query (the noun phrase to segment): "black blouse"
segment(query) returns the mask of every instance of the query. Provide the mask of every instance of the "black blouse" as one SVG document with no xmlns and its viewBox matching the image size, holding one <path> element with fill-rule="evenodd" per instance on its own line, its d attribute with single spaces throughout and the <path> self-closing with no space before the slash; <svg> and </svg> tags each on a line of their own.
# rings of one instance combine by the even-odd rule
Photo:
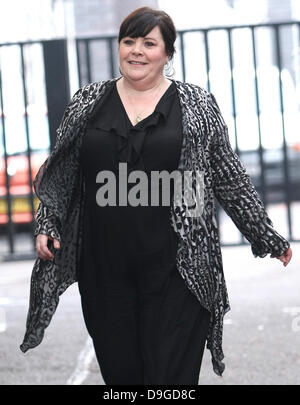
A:
<svg viewBox="0 0 300 405">
<path fill-rule="evenodd" d="M 89 122 L 82 142 L 81 157 L 85 182 L 85 192 L 84 251 L 88 252 L 96 257 L 101 249 L 106 256 L 111 255 L 109 260 L 120 260 L 123 254 L 137 255 L 153 253 L 156 263 L 160 260 L 175 262 L 177 243 L 177 236 L 170 224 L 170 205 L 163 206 L 160 199 L 159 206 L 151 206 L 150 194 L 151 190 L 151 171 L 160 171 L 164 170 L 171 172 L 178 168 L 183 138 L 181 113 L 179 101 L 174 81 L 172 82 L 159 101 L 153 113 L 133 126 L 127 114 L 120 97 L 115 82 L 100 108 L 96 108 L 95 113 Z M 142 170 L 148 175 L 148 206 L 119 206 L 119 162 L 127 163 L 127 175 L 136 170 Z M 116 206 L 109 205 L 100 207 L 96 201 L 96 192 L 108 182 L 96 183 L 96 177 L 99 172 L 106 170 L 114 172 L 116 179 Z M 127 183 L 128 192 L 137 184 Z M 173 182 L 171 181 L 170 195 L 173 196 Z M 162 188 L 160 183 L 159 192 L 161 197 Z"/>
</svg>

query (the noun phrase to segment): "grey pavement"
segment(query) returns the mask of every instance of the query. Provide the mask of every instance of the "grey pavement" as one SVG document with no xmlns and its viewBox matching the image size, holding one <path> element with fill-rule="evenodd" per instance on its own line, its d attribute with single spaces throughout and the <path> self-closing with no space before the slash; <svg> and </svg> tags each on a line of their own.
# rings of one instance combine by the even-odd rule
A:
<svg viewBox="0 0 300 405">
<path fill-rule="evenodd" d="M 223 346 L 226 368 L 222 378 L 215 375 L 212 369 L 210 352 L 205 350 L 200 376 L 199 384 L 216 385 L 248 385 L 300 384 L 300 243 L 292 243 L 293 255 L 291 263 L 285 268 L 278 259 L 264 258 L 254 258 L 249 247 L 222 247 L 225 276 L 232 309 L 225 315 Z M 0 385 L 79 385 L 104 384 L 82 317 L 80 299 L 77 284 L 73 284 L 62 296 L 57 310 L 41 344 L 24 354 L 18 349 L 23 338 L 28 307 L 30 276 L 34 261 L 30 261 L 0 263 Z"/>
</svg>

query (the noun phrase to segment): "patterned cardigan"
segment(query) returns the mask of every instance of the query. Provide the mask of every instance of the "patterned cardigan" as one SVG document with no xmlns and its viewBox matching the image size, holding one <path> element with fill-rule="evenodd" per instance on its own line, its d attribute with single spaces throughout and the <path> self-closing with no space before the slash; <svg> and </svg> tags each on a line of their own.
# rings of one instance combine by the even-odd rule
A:
<svg viewBox="0 0 300 405">
<path fill-rule="evenodd" d="M 222 343 L 223 325 L 223 317 L 230 309 L 229 301 L 224 277 L 219 236 L 216 218 L 215 197 L 241 232 L 249 242 L 254 256 L 263 257 L 270 253 L 280 257 L 289 246 L 289 242 L 277 233 L 244 167 L 231 147 L 226 126 L 214 96 L 196 85 L 171 79 L 175 82 L 182 113 L 183 141 L 178 170 L 191 172 L 204 171 L 204 207 L 201 216 L 188 216 L 188 206 L 171 204 L 170 211 L 170 221 L 179 238 L 176 261 L 178 270 L 187 286 L 200 302 L 211 314 L 210 324 L 207 339 L 207 349 L 211 351 L 213 370 L 220 377 L 224 370 Z M 84 187 L 82 169 L 80 165 L 80 148 L 87 121 L 101 104 L 103 96 L 117 78 L 85 85 L 76 92 L 64 112 L 57 134 L 57 139 L 54 149 L 40 168 L 34 181 L 35 192 L 40 201 L 36 217 L 37 224 L 35 234 L 47 234 L 61 241 L 61 248 L 55 252 L 51 242 L 48 246 L 55 256 L 53 261 L 36 258 L 31 276 L 30 299 L 24 339 L 20 348 L 24 352 L 39 345 L 57 307 L 60 295 L 73 283 L 77 281 L 80 253 L 82 244 Z M 195 181 L 190 185 L 195 193 Z"/>
</svg>

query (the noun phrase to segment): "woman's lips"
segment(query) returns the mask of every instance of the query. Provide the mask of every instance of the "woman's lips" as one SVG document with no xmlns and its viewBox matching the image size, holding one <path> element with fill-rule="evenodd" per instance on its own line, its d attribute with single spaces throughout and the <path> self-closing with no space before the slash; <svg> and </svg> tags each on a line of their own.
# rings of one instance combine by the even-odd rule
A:
<svg viewBox="0 0 300 405">
<path fill-rule="evenodd" d="M 146 65 L 146 63 L 140 62 L 135 62 L 129 61 L 128 63 L 133 66 L 142 66 Z"/>
</svg>

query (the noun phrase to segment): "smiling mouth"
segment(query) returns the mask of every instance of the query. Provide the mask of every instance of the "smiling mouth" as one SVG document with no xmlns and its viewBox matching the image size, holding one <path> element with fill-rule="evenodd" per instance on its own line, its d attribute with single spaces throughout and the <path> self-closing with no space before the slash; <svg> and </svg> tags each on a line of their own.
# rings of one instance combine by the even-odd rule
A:
<svg viewBox="0 0 300 405">
<path fill-rule="evenodd" d="M 129 61 L 129 64 L 133 65 L 140 66 L 146 65 L 147 64 L 143 62 L 139 62 Z"/>
</svg>

